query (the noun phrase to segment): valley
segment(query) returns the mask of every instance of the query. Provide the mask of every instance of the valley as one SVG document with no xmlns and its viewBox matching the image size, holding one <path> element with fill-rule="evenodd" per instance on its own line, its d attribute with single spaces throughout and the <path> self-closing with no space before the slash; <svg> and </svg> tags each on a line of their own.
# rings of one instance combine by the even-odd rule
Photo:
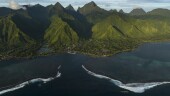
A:
<svg viewBox="0 0 170 96">
<path fill-rule="evenodd" d="M 113 11 L 108 11 L 101 8 L 93 1 L 86 4 L 81 8 L 76 11 L 71 5 L 65 8 L 58 2 L 54 5 L 52 5 L 45 7 L 39 4 L 33 6 L 25 5 L 26 10 L 23 9 L 13 10 L 9 8 L 0 7 L 0 10 L 3 10 L 0 15 L 0 51 L 1 59 L 18 58 L 23 57 L 30 58 L 36 56 L 69 52 L 69 51 L 74 52 L 81 53 L 93 56 L 110 56 L 114 54 L 126 51 L 130 51 L 134 49 L 143 43 L 146 42 L 164 41 L 169 40 L 170 36 L 170 22 L 169 24 L 170 19 L 169 16 L 170 10 L 166 9 L 161 9 L 159 8 L 149 12 L 146 12 L 142 9 L 135 9 L 130 13 L 119 12 Z M 51 51 L 39 54 L 39 50 L 44 46 Z"/>
</svg>

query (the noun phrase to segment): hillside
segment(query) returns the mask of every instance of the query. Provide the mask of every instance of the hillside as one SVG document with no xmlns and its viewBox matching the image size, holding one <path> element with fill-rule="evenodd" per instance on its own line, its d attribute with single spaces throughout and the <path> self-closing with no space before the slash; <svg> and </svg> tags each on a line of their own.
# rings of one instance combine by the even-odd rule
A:
<svg viewBox="0 0 170 96">
<path fill-rule="evenodd" d="M 135 48 L 140 44 L 144 42 L 153 41 L 158 41 L 169 40 L 170 36 L 170 11 L 167 9 L 155 9 L 147 13 L 142 9 L 135 9 L 131 11 L 130 15 L 123 12 L 121 9 L 120 12 L 114 11 L 113 10 L 109 11 L 103 9 L 99 7 L 96 3 L 92 1 L 86 4 L 82 7 L 75 11 L 72 5 L 70 5 L 65 8 L 58 2 L 54 5 L 50 5 L 46 7 L 39 4 L 33 6 L 23 5 L 28 9 L 26 10 L 21 9 L 17 10 L 12 10 L 4 7 L 0 8 L 0 54 L 11 56 L 31 56 L 38 55 L 38 51 L 44 46 L 47 48 L 51 48 L 58 52 L 63 52 L 70 50 L 92 55 L 111 55 L 119 52 L 131 50 Z"/>
<path fill-rule="evenodd" d="M 9 8 L 4 7 L 0 7 L 0 16 L 5 16 L 11 13 L 12 10 Z"/>
<path fill-rule="evenodd" d="M 108 17 L 102 21 L 98 23 L 95 25 L 94 26 L 92 30 L 93 30 L 93 38 L 96 39 L 106 39 L 111 38 L 109 39 L 117 38 L 121 38 L 125 37 L 137 39 L 153 39 L 151 38 L 158 39 L 162 38 L 166 39 L 169 38 L 170 34 L 170 28 L 168 27 L 170 24 L 170 23 L 163 20 L 164 21 L 156 20 L 147 20 L 137 19 L 121 14 L 112 14 L 112 15 Z"/>
<path fill-rule="evenodd" d="M 133 9 L 129 14 L 133 16 L 134 15 L 145 15 L 147 13 L 141 8 L 135 8 L 137 9 Z"/>
<path fill-rule="evenodd" d="M 111 12 L 105 10 L 99 7 L 96 3 L 92 1 L 93 2 L 90 2 L 86 4 L 81 8 L 78 9 L 78 12 L 84 15 L 84 17 L 85 15 L 88 21 L 89 22 L 94 24 L 95 23 L 106 17 L 110 15 Z"/>
<path fill-rule="evenodd" d="M 75 31 L 65 22 L 60 18 L 58 17 L 53 17 L 52 16 L 51 21 L 52 22 L 49 27 L 46 31 L 45 35 L 44 36 L 45 41 L 46 41 L 49 43 L 47 44 L 58 49 L 60 49 L 61 47 L 61 49 L 69 47 L 74 45 L 78 43 L 78 37 Z"/>
<path fill-rule="evenodd" d="M 121 9 L 120 8 L 119 13 L 120 13 L 124 14 L 125 12 Z"/>
<path fill-rule="evenodd" d="M 16 57 L 23 57 L 34 56 L 39 47 L 39 44 L 35 42 L 35 40 L 30 37 L 25 33 L 20 30 L 14 22 L 11 17 L 12 16 L 10 16 L 6 17 L 0 18 L 0 60 L 3 59 L 8 59 Z"/>
<path fill-rule="evenodd" d="M 65 9 L 61 4 L 57 2 L 49 11 L 50 17 L 55 16 L 57 16 L 61 18 L 64 22 L 68 23 L 73 30 L 75 30 L 75 31 L 80 38 L 81 39 L 89 39 L 91 36 L 91 24 L 87 21 L 86 17 L 81 14 L 78 12 L 72 10 L 68 10 L 67 8 Z"/>
<path fill-rule="evenodd" d="M 69 4 L 65 9 L 72 11 L 76 11 L 75 10 L 71 4 Z"/>
<path fill-rule="evenodd" d="M 103 9 L 98 6 L 97 5 L 95 2 L 92 1 L 86 4 L 81 8 L 78 9 L 78 13 L 79 12 L 84 15 L 87 15 L 92 13 L 93 12 L 105 13 L 107 11 Z"/>
<path fill-rule="evenodd" d="M 0 19 L 0 42 L 6 44 L 10 46 L 19 45 L 27 43 L 30 43 L 31 42 L 31 38 L 29 37 L 18 28 L 17 27 L 16 25 L 12 20 L 11 16 L 7 16 L 9 17 L 1 18 Z"/>
<path fill-rule="evenodd" d="M 166 9 L 158 8 L 159 9 L 155 9 L 147 13 L 148 14 L 153 15 L 157 15 L 166 17 L 170 17 L 170 10 Z"/>
</svg>

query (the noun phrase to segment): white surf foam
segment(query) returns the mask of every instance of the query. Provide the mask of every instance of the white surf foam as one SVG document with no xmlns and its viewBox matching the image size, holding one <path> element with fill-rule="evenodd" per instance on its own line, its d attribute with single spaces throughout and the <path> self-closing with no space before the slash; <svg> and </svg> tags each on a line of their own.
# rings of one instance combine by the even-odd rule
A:
<svg viewBox="0 0 170 96">
<path fill-rule="evenodd" d="M 120 81 L 113 79 L 109 77 L 97 74 L 92 72 L 87 69 L 82 65 L 82 68 L 91 75 L 101 79 L 106 79 L 113 83 L 117 86 L 124 89 L 128 90 L 135 93 L 141 93 L 145 92 L 145 91 L 160 85 L 167 84 L 169 84 L 170 82 L 158 82 L 144 83 L 132 83 L 124 84 Z"/>
<path fill-rule="evenodd" d="M 35 83 L 40 82 L 46 83 L 51 81 L 57 78 L 61 77 L 61 74 L 58 70 L 57 74 L 55 77 L 51 77 L 46 79 L 42 78 L 38 78 L 27 81 L 15 86 L 15 87 L 8 89 L 0 91 L 0 95 L 10 92 L 20 89 L 26 86 L 27 85 Z M 61 69 L 61 64 L 58 68 L 59 71 L 60 67 Z"/>
<path fill-rule="evenodd" d="M 69 51 L 66 53 L 75 55 L 76 53 L 77 52 L 73 52 Z"/>
</svg>

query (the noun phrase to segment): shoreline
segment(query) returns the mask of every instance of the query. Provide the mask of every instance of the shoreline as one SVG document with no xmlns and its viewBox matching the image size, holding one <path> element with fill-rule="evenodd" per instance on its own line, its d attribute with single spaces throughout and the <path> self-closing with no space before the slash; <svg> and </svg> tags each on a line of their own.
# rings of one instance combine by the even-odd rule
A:
<svg viewBox="0 0 170 96">
<path fill-rule="evenodd" d="M 61 74 L 59 70 L 61 68 L 61 64 L 58 68 L 58 71 L 55 77 L 43 78 L 37 78 L 29 80 L 19 84 L 15 85 L 11 85 L 11 88 L 5 89 L 4 88 L 6 87 L 1 88 L 5 90 L 0 90 L 0 95 L 6 94 L 6 93 L 10 92 L 23 88 L 28 85 L 31 84 L 37 83 L 38 82 L 42 82 L 44 84 L 49 82 L 57 78 L 60 78 L 61 76 Z"/>
<path fill-rule="evenodd" d="M 65 50 L 63 51 L 64 50 L 60 51 L 56 52 L 58 51 L 54 52 L 47 52 L 46 54 L 46 52 L 39 54 L 34 55 L 32 56 L 18 57 L 14 56 L 16 57 L 11 56 L 7 56 L 2 58 L 0 58 L 0 61 L 4 60 L 17 59 L 28 59 L 35 58 L 39 56 L 49 56 L 54 55 L 61 54 L 65 53 L 72 54 L 71 52 L 73 52 L 75 54 L 79 53 L 80 54 L 86 55 L 92 57 L 108 57 L 119 54 L 125 52 L 130 52 L 134 50 L 143 44 L 150 43 L 155 43 L 166 42 L 170 42 L 170 39 L 166 40 L 146 40 L 145 42 L 145 40 L 141 42 L 139 42 L 137 46 L 134 46 L 134 48 L 130 49 L 119 50 L 114 52 L 112 52 L 109 54 L 98 54 L 86 52 L 74 50 L 73 49 L 70 53 L 67 49 L 67 51 Z"/>
<path fill-rule="evenodd" d="M 55 55 L 62 54 L 66 53 L 75 55 L 76 54 L 81 54 L 92 57 L 97 57 L 95 58 L 100 57 L 109 57 L 114 55 L 119 54 L 123 52 L 130 52 L 136 49 L 137 48 L 132 48 L 134 49 L 128 49 L 120 51 L 117 51 L 112 54 L 101 55 L 97 55 L 92 53 L 77 51 L 67 52 L 69 51 L 58 52 L 50 53 L 43 55 L 37 55 L 30 57 L 31 56 L 25 57 L 10 57 L 12 56 L 1 59 L 3 58 L 0 58 L 0 61 L 6 60 L 17 59 L 30 59 L 35 58 L 41 56 L 42 56 L 42 57 Z"/>
<path fill-rule="evenodd" d="M 0 93 L 3 90 L 8 89 L 13 87 L 17 87 L 15 86 L 18 85 L 26 81 L 30 81 L 36 78 L 38 79 L 39 78 L 43 80 L 50 77 L 55 77 L 61 66 L 61 62 L 57 63 L 53 62 L 56 61 L 54 60 L 59 61 L 54 58 L 52 59 L 52 63 L 48 64 L 48 61 L 46 62 L 50 57 L 45 58 L 39 57 L 41 58 L 36 58 L 32 60 L 17 60 L 1 61 L 1 65 L 2 65 L 0 72 L 1 72 L 0 76 L 4 77 L 0 80 L 1 84 L 0 85 Z M 5 65 L 6 65 L 7 63 L 7 66 L 2 66 Z M 44 82 L 46 82 L 45 80 Z"/>
<path fill-rule="evenodd" d="M 127 83 L 125 84 L 118 80 L 114 79 L 111 78 L 103 75 L 97 74 L 89 70 L 83 65 L 82 66 L 82 67 L 88 74 L 100 79 L 105 79 L 117 86 L 119 87 L 135 93 L 143 93 L 148 90 L 158 86 L 166 84 L 170 84 L 170 82 L 165 81 L 163 82 L 155 82 L 141 83 Z"/>
<path fill-rule="evenodd" d="M 69 51 L 71 52 L 67 52 L 53 53 L 45 55 L 39 55 L 39 56 L 43 56 L 41 57 L 46 56 L 56 55 L 64 53 L 73 54 L 78 54 L 76 53 L 81 54 L 93 57 L 101 57 L 101 54 L 100 56 L 87 53 L 80 52 L 76 51 Z M 132 49 L 128 49 L 123 51 L 118 51 L 117 53 L 110 55 L 111 56 L 124 52 L 127 52 L 135 50 L 136 48 Z M 11 59 L 29 59 L 38 57 L 38 56 L 34 56 L 30 58 L 26 57 L 19 58 L 21 57 L 16 58 L 18 57 L 12 58 Z M 145 83 L 130 83 L 128 84 L 129 83 L 123 85 L 132 85 L 135 84 L 136 87 L 136 84 L 147 84 Z M 10 85 L 5 87 L 0 88 L 1 89 L 9 88 L 10 87 L 14 85 Z M 141 44 L 150 43 L 160 43 L 158 42 L 146 42 L 144 43 Z M 161 85 L 162 85 L 162 82 L 156 82 L 156 84 Z M 108 57 L 110 56 L 108 55 L 106 56 L 102 56 L 104 57 Z M 155 84 L 155 82 L 153 83 L 148 83 L 151 84 Z M 112 79 L 110 77 L 104 76 L 106 77 Z M 122 82 L 120 83 L 120 80 L 119 82 L 120 84 L 123 84 Z M 163 84 L 167 83 L 168 82 L 164 82 Z M 92 73 L 94 72 L 89 71 Z M 139 47 L 141 45 L 140 43 Z M 10 59 L 6 59 L 9 60 L 10 60 Z M 168 40 L 167 42 L 169 42 Z M 169 81 L 168 83 L 170 83 Z M 124 86 L 126 87 L 128 86 Z M 142 90 L 144 90 L 143 88 Z"/>
</svg>

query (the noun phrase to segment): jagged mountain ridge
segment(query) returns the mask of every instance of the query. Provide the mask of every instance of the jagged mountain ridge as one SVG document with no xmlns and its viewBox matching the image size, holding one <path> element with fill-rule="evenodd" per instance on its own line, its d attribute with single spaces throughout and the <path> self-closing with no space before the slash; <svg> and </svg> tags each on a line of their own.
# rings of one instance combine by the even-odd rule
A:
<svg viewBox="0 0 170 96">
<path fill-rule="evenodd" d="M 49 45 L 53 46 L 51 45 L 58 46 L 69 46 L 78 42 L 78 36 L 74 30 L 65 22 L 60 18 L 58 17 L 53 17 L 52 16 L 51 21 L 53 21 L 50 25 L 48 29 L 46 31 L 44 38 L 49 44 Z"/>
<path fill-rule="evenodd" d="M 74 8 L 70 5 L 65 8 L 58 2 L 54 5 L 50 5 L 46 7 L 42 6 L 38 4 L 34 6 L 26 6 L 27 10 L 20 9 L 18 10 L 12 10 L 6 7 L 5 10 L 9 10 L 4 13 L 0 15 L 1 16 L 0 21 L 9 16 L 11 16 L 10 20 L 13 22 L 10 25 L 14 31 L 8 30 L 5 26 L 1 26 L 1 29 L 5 29 L 0 31 L 1 36 L 0 38 L 1 42 L 11 45 L 17 45 L 19 42 L 26 43 L 34 41 L 41 43 L 46 42 L 51 46 L 57 45 L 68 46 L 72 46 L 72 44 L 76 45 L 79 42 L 83 40 L 87 41 L 91 40 L 96 40 L 100 39 L 101 40 L 129 38 L 139 39 L 148 38 L 163 38 L 166 34 L 165 38 L 169 38 L 169 34 L 170 30 L 168 26 L 170 25 L 169 23 L 160 16 L 165 16 L 169 19 L 169 10 L 164 9 L 156 9 L 152 11 L 142 15 L 144 18 L 137 18 L 133 16 L 129 16 L 129 14 L 124 14 L 124 12 L 108 11 L 101 8 L 94 2 L 91 2 L 78 9 L 78 11 L 73 10 Z M 14 35 L 7 36 L 1 35 L 5 33 L 12 34 Z M 156 18 L 154 19 L 148 18 L 148 14 L 150 16 Z M 64 25 L 60 28 L 60 24 Z M 158 21 L 157 16 L 159 16 L 159 20 Z M 4 8 L 0 8 L 2 11 Z M 135 15 L 141 15 L 140 13 Z M 18 38 L 14 37 L 18 35 Z M 18 43 L 14 43 L 14 41 Z M 4 25 L 4 23 L 1 24 Z"/>
<path fill-rule="evenodd" d="M 75 11 L 75 10 L 71 4 L 70 4 L 65 8 L 68 10 Z"/>
<path fill-rule="evenodd" d="M 133 15 L 145 15 L 147 13 L 143 10 L 145 9 L 140 8 L 136 8 L 134 9 L 128 14 Z"/>
<path fill-rule="evenodd" d="M 154 15 L 158 15 L 166 17 L 169 17 L 170 15 L 170 10 L 168 9 L 159 8 L 155 9 L 151 11 L 150 11 L 146 14 Z"/>
<path fill-rule="evenodd" d="M 10 46 L 15 45 L 19 45 L 27 43 L 29 43 L 33 40 L 32 39 L 18 28 L 17 27 L 13 20 L 12 20 L 11 16 L 10 16 L 0 19 L 0 41 L 1 43 L 5 43 L 9 45 Z"/>
<path fill-rule="evenodd" d="M 84 15 L 87 15 L 92 13 L 93 12 L 101 12 L 99 13 L 107 12 L 107 11 L 99 7 L 95 2 L 92 1 L 86 4 L 81 8 L 78 9 L 78 13 L 79 12 Z"/>
</svg>

